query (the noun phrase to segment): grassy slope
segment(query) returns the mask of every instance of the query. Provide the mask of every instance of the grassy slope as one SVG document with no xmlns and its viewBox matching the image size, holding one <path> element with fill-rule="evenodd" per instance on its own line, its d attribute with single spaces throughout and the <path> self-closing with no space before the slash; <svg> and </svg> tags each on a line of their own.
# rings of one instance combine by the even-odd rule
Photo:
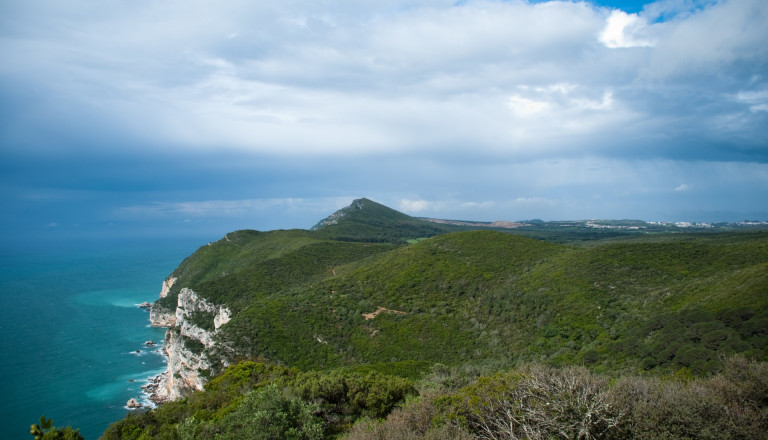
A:
<svg viewBox="0 0 768 440">
<path fill-rule="evenodd" d="M 178 278 L 169 295 L 159 302 L 168 308 L 175 308 L 177 295 L 181 288 L 193 286 L 206 282 L 217 280 L 230 274 L 246 271 L 255 264 L 276 258 L 283 254 L 320 241 L 304 230 L 282 230 L 263 232 L 252 230 L 243 230 L 228 233 L 224 238 L 201 247 L 186 259 L 170 275 Z"/>
</svg>

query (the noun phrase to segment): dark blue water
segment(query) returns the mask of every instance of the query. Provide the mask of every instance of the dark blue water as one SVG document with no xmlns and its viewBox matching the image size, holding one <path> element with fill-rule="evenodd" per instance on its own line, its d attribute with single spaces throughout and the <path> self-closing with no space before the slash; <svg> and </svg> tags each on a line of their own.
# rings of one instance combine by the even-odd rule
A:
<svg viewBox="0 0 768 440">
<path fill-rule="evenodd" d="M 50 249 L 24 250 L 0 249 L 0 363 L 0 439 L 30 439 L 29 427 L 44 415 L 58 426 L 72 425 L 89 440 L 95 440 L 110 423 L 125 416 L 127 399 L 134 398 L 144 401 L 140 388 L 147 379 L 165 370 L 165 359 L 157 349 L 147 349 L 143 343 L 148 340 L 162 342 L 164 330 L 148 327 L 148 312 L 138 308 L 137 303 L 156 300 L 162 282 L 179 263 L 200 245 L 199 239 L 137 243 L 90 244 L 87 249 L 73 245 Z"/>
</svg>

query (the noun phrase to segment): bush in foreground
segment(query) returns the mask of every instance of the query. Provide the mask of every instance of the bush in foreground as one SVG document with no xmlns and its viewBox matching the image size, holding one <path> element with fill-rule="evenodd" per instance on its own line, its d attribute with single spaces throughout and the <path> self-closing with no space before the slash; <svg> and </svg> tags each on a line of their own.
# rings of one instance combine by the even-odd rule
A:
<svg viewBox="0 0 768 440">
<path fill-rule="evenodd" d="M 34 424 L 30 426 L 30 433 L 34 438 L 36 440 L 84 440 L 84 438 L 77 429 L 73 429 L 69 426 L 62 428 L 53 427 L 53 421 L 42 416 L 41 416 L 39 424 Z"/>
<path fill-rule="evenodd" d="M 723 372 L 707 377 L 695 377 L 686 369 L 668 377 L 648 376 L 609 377 L 577 366 L 555 367 L 532 365 L 484 376 L 477 369 L 437 365 L 419 382 L 379 373 L 362 374 L 342 371 L 304 372 L 252 362 L 232 366 L 221 376 L 211 382 L 209 390 L 147 412 L 137 412 L 114 424 L 104 433 L 103 439 L 156 439 L 179 440 L 202 439 L 344 439 L 348 440 L 525 439 L 570 439 L 593 440 L 636 439 L 768 439 L 768 364 L 737 356 L 723 360 Z"/>
<path fill-rule="evenodd" d="M 354 426 L 344 439 L 349 440 L 399 439 L 404 440 L 448 438 L 470 439 L 645 439 L 768 439 L 768 364 L 749 360 L 739 356 L 724 360 L 724 371 L 720 374 L 705 378 L 695 378 L 684 374 L 673 377 L 623 377 L 613 381 L 579 367 L 558 368 L 531 366 L 479 379 L 474 383 L 455 391 L 444 390 L 432 395 L 425 395 L 392 412 L 385 421 L 363 420 Z"/>
</svg>

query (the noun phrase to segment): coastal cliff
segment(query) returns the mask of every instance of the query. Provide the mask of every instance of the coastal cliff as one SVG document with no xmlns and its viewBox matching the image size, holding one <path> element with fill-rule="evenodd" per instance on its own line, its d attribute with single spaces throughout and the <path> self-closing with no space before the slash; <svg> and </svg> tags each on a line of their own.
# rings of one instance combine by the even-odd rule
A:
<svg viewBox="0 0 768 440">
<path fill-rule="evenodd" d="M 155 302 L 150 311 L 150 321 L 152 326 L 161 327 L 169 327 L 165 335 L 164 351 L 168 359 L 167 370 L 155 378 L 146 388 L 152 400 L 159 403 L 179 399 L 194 390 L 202 390 L 207 381 L 212 367 L 209 354 L 217 349 L 217 344 L 213 336 L 231 319 L 231 312 L 228 308 L 216 305 L 201 297 L 191 289 L 184 287 L 179 292 L 176 309 L 172 311 L 162 308 Z M 170 288 L 177 280 L 170 276 L 164 283 L 160 294 L 161 298 L 167 295 Z M 228 363 L 226 359 L 216 358 L 225 367 Z"/>
<path fill-rule="evenodd" d="M 149 309 L 150 317 L 149 317 L 151 326 L 156 327 L 172 327 L 176 323 L 175 311 L 164 307 L 157 303 L 153 303 Z M 168 294 L 171 288 L 179 278 L 176 277 L 169 277 L 163 281 L 159 296 L 161 299 L 167 297 Z"/>
</svg>

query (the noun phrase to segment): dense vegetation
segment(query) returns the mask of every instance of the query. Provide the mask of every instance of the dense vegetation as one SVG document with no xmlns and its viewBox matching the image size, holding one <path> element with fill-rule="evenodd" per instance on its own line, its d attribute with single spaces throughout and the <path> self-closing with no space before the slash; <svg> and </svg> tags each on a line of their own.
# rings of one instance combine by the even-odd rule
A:
<svg viewBox="0 0 768 440">
<path fill-rule="evenodd" d="M 432 439 L 764 439 L 768 432 L 768 364 L 739 357 L 726 358 L 722 372 L 708 377 L 695 378 L 684 370 L 673 376 L 626 376 L 619 378 L 593 373 L 583 367 L 550 367 L 532 364 L 477 377 L 478 370 L 465 367 L 452 369 L 438 363 L 418 381 L 375 373 L 363 374 L 341 370 L 303 373 L 296 369 L 246 361 L 230 367 L 210 383 L 206 391 L 176 402 L 167 403 L 155 411 L 133 413 L 108 428 L 102 438 L 106 440 L 147 439 L 187 440 L 200 439 L 309 439 L 342 438 L 349 440 Z"/>
<path fill-rule="evenodd" d="M 761 234 L 727 240 L 719 236 L 663 243 L 613 243 L 584 247 L 558 245 L 494 231 L 473 231 L 442 235 L 407 246 L 337 242 L 316 242 L 255 265 L 244 271 L 192 286 L 201 295 L 236 308 L 238 313 L 219 336 L 236 359 L 265 358 L 306 369 L 313 369 L 408 360 L 454 364 L 475 360 L 505 365 L 534 360 L 556 364 L 585 363 L 599 370 L 623 368 L 663 369 L 687 367 L 698 373 L 715 372 L 719 366 L 718 353 L 742 353 L 765 360 L 768 320 L 765 292 L 768 287 L 768 237 Z"/>
<path fill-rule="evenodd" d="M 189 287 L 209 301 L 231 307 L 234 318 L 217 333 L 219 349 L 207 354 L 215 363 L 207 390 L 150 412 L 133 414 L 109 428 L 104 438 L 330 438 L 346 435 L 351 439 L 404 438 L 750 438 L 761 431 L 740 424 L 766 428 L 768 339 L 768 234 L 758 231 L 683 234 L 566 228 L 566 233 L 545 225 L 502 232 L 428 223 L 362 198 L 307 231 L 238 231 L 201 248 L 172 273 L 178 280 L 161 306 L 173 308 L 180 288 Z M 197 313 L 189 318 L 201 328 L 210 328 L 211 314 Z M 658 402 L 664 402 L 674 415 L 664 416 Z M 190 342 L 189 349 L 198 353 L 205 348 Z"/>
</svg>

